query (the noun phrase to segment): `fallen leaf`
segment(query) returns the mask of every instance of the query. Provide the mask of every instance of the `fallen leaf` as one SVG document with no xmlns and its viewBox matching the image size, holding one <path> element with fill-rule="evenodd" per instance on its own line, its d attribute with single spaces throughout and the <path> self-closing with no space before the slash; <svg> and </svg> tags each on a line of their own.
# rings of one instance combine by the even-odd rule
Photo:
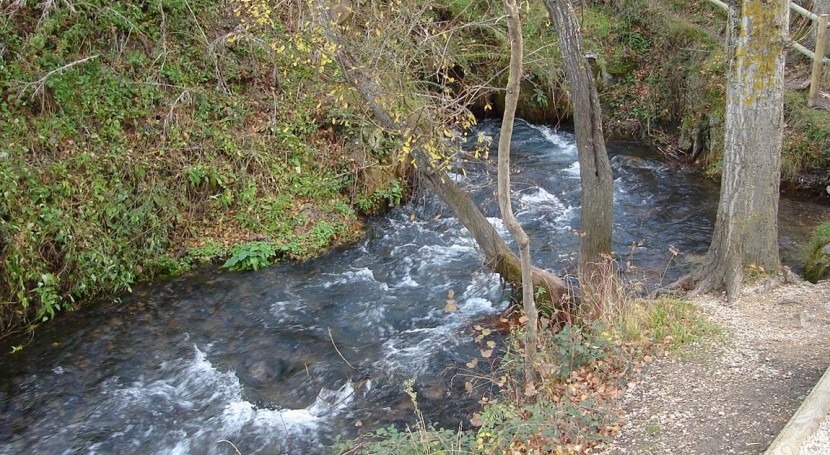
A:
<svg viewBox="0 0 830 455">
<path fill-rule="evenodd" d="M 468 393 L 472 393 L 474 389 L 473 385 L 471 382 L 468 381 L 464 383 L 465 389 Z"/>
<path fill-rule="evenodd" d="M 477 358 L 473 358 L 469 361 L 471 362 L 466 363 L 466 366 L 469 368 L 474 368 L 477 366 L 478 362 Z"/>
<path fill-rule="evenodd" d="M 494 341 L 490 340 L 486 342 L 487 347 L 492 349 L 493 348 L 495 347 L 496 343 Z"/>
<path fill-rule="evenodd" d="M 524 395 L 527 397 L 532 397 L 538 394 L 538 392 L 535 387 L 533 383 L 527 383 L 525 386 L 524 391 Z"/>
<path fill-rule="evenodd" d="M 484 422 L 479 413 L 473 413 L 473 414 L 470 420 L 470 424 L 475 427 L 479 427 L 483 426 Z"/>
<path fill-rule="evenodd" d="M 452 313 L 458 311 L 458 307 L 457 306 L 453 300 L 448 300 L 444 308 L 444 311 Z"/>
<path fill-rule="evenodd" d="M 452 289 L 450 289 L 447 294 L 449 299 L 453 299 L 454 297 L 454 290 Z"/>
<path fill-rule="evenodd" d="M 492 355 L 493 351 L 492 349 L 488 349 L 486 350 L 481 350 L 481 356 L 486 359 L 486 358 L 490 358 Z"/>
</svg>

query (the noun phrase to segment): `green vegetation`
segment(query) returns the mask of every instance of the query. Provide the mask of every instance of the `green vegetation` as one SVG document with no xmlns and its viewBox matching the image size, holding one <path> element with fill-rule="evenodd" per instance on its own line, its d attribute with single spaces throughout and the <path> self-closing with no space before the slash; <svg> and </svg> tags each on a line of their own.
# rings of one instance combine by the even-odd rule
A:
<svg viewBox="0 0 830 455">
<path fill-rule="evenodd" d="M 816 228 L 812 235 L 810 240 L 805 249 L 807 253 L 807 260 L 805 266 L 805 278 L 810 281 L 815 283 L 819 280 L 827 278 L 830 271 L 830 255 L 825 251 L 825 247 L 830 244 L 830 222 L 826 222 Z"/>
<path fill-rule="evenodd" d="M 333 126 L 333 119 L 349 117 L 349 109 L 326 96 L 338 82 L 321 78 L 308 67 L 294 65 L 250 35 L 236 33 L 228 5 L 202 0 L 160 0 L 116 3 L 94 0 L 80 3 L 15 2 L 0 15 L 0 186 L 0 337 L 50 318 L 81 303 L 128 290 L 138 281 L 181 273 L 197 262 L 241 253 L 232 246 L 260 240 L 260 253 L 228 264 L 235 269 L 261 267 L 278 258 L 306 259 L 331 245 L 351 241 L 362 231 L 357 211 L 370 212 L 401 201 L 404 191 L 393 170 L 381 179 L 364 178 L 385 160 L 382 148 L 353 150 L 351 137 L 362 130 Z"/>
<path fill-rule="evenodd" d="M 782 152 L 782 179 L 789 181 L 798 181 L 799 177 L 822 172 L 830 165 L 830 112 L 807 107 L 807 92 L 786 91 L 785 96 L 785 119 L 788 127 L 784 140 L 784 152 Z"/>
</svg>

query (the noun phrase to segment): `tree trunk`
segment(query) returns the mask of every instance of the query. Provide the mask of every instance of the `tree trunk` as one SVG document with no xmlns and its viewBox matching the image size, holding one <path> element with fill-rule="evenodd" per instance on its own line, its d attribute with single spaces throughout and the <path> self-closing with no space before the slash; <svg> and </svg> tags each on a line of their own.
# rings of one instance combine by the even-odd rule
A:
<svg viewBox="0 0 830 455">
<path fill-rule="evenodd" d="M 784 53 L 789 11 L 787 0 L 742 0 L 739 12 L 733 0 L 729 12 L 730 40 L 729 44 L 730 64 L 728 76 L 724 153 L 724 163 L 719 204 L 712 242 L 703 265 L 691 278 L 697 285 L 693 293 L 706 292 L 725 287 L 730 302 L 739 297 L 744 266 L 754 265 L 774 273 L 780 271 L 777 222 L 783 125 L 783 85 Z"/>
<path fill-rule="evenodd" d="M 601 263 L 609 259 L 612 249 L 613 178 L 603 136 L 600 104 L 590 65 L 585 60 L 578 20 L 570 0 L 543 0 L 558 34 L 560 49 L 570 90 L 571 103 L 573 107 L 575 129 L 582 188 L 579 276 L 583 287 L 583 297 L 588 300 L 593 292 L 599 292 L 602 270 Z"/>
<path fill-rule="evenodd" d="M 448 205 L 459 220 L 471 234 L 482 251 L 489 267 L 506 281 L 518 287 L 522 284 L 522 271 L 520 259 L 513 253 L 495 229 L 465 191 L 449 178 L 444 171 L 429 169 L 429 160 L 424 151 L 416 149 L 411 152 L 414 159 L 418 162 L 417 171 L 426 185 L 440 197 L 442 201 Z M 384 108 L 378 100 L 393 99 L 385 93 L 384 89 L 368 76 L 348 51 L 347 44 L 340 34 L 330 12 L 322 0 L 317 0 L 316 5 L 319 23 L 327 40 L 336 47 L 335 57 L 347 80 L 358 92 L 372 112 L 377 122 L 387 130 L 401 133 L 412 130 L 416 125 L 399 124 Z M 568 291 L 566 283 L 553 273 L 534 267 L 532 273 L 533 288 L 538 287 L 545 289 L 553 304 L 559 304 L 568 298 Z M 430 131 L 420 131 L 416 130 L 412 133 L 427 135 L 434 133 Z"/>
<path fill-rule="evenodd" d="M 535 302 L 531 271 L 532 267 L 528 236 L 514 216 L 511 201 L 510 176 L 510 148 L 516 109 L 519 97 L 522 74 L 523 44 L 520 13 L 515 0 L 503 0 L 507 15 L 508 33 L 511 49 L 511 54 L 505 104 L 498 147 L 498 187 L 497 194 L 499 206 L 505 224 L 519 245 L 521 266 L 523 303 L 525 315 L 527 319 L 526 325 L 527 337 L 525 345 L 525 379 L 529 382 L 535 382 L 535 362 L 537 338 L 537 324 L 538 314 Z"/>
</svg>

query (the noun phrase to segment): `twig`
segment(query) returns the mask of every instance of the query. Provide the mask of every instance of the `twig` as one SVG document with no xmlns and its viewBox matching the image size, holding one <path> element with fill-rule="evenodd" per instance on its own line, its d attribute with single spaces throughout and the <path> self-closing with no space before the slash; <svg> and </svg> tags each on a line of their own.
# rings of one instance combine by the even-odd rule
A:
<svg viewBox="0 0 830 455">
<path fill-rule="evenodd" d="M 166 117 L 164 121 L 163 128 L 163 134 L 166 141 L 166 139 L 170 125 L 173 119 L 174 111 L 179 102 L 188 103 L 190 102 L 190 90 L 185 88 L 173 103 L 170 108 Z"/>
<path fill-rule="evenodd" d="M 328 334 L 334 348 L 343 361 L 352 369 L 356 371 L 358 371 L 359 370 L 355 367 L 347 360 L 345 358 L 340 351 L 337 346 L 333 338 L 332 333 L 330 328 L 328 328 Z"/>
<path fill-rule="evenodd" d="M 32 99 L 41 91 L 46 80 L 53 75 L 74 66 L 99 57 L 101 54 L 97 54 L 72 62 L 49 72 L 37 81 L 26 83 L 20 91 L 17 98 L 19 100 L 28 89 L 33 86 L 37 86 L 32 94 Z"/>
<path fill-rule="evenodd" d="M 235 451 L 237 455 L 242 455 L 238 448 L 231 442 L 229 440 L 223 439 L 216 442 L 219 443 L 226 443 L 232 446 Z"/>
</svg>

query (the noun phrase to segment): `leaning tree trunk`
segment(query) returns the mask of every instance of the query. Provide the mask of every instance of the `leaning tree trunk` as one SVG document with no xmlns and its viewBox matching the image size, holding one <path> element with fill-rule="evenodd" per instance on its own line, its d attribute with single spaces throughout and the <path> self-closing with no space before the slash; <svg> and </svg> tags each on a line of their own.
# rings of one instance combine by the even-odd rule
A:
<svg viewBox="0 0 830 455">
<path fill-rule="evenodd" d="M 692 276 L 692 281 L 698 283 L 693 293 L 708 292 L 725 286 L 730 302 L 739 297 L 744 266 L 753 264 L 768 272 L 780 271 L 777 221 L 783 124 L 783 87 L 784 53 L 789 10 L 787 0 L 743 0 L 738 11 L 737 0 L 732 0 L 729 11 L 730 40 L 729 44 L 730 64 L 728 79 L 723 169 L 719 204 L 712 242 L 703 264 Z"/>
<path fill-rule="evenodd" d="M 526 325 L 527 337 L 525 347 L 525 379 L 530 382 L 535 382 L 535 362 L 537 339 L 537 322 L 538 314 L 535 303 L 531 271 L 532 267 L 528 236 L 514 216 L 511 201 L 510 178 L 510 147 L 516 108 L 518 103 L 522 73 L 523 45 L 520 12 L 515 0 L 503 0 L 507 15 L 508 33 L 511 50 L 511 55 L 504 110 L 498 147 L 498 189 L 497 194 L 499 206 L 505 225 L 517 241 L 520 251 L 523 303 L 525 315 L 527 319 Z"/>
<path fill-rule="evenodd" d="M 443 202 L 449 206 L 455 215 L 473 237 L 481 250 L 489 267 L 506 281 L 517 286 L 522 286 L 522 269 L 520 259 L 510 249 L 468 194 L 446 175 L 443 171 L 430 169 L 429 161 L 424 151 L 415 149 L 412 153 L 413 157 L 419 164 L 417 170 L 427 186 L 439 196 Z M 315 1 L 318 22 L 327 40 L 335 47 L 334 56 L 349 83 L 356 89 L 372 112 L 377 122 L 384 128 L 390 131 L 401 133 L 408 131 L 414 134 L 431 135 L 432 131 L 419 131 L 417 125 L 400 124 L 384 108 L 378 100 L 392 99 L 383 88 L 365 73 L 365 69 L 354 59 L 349 51 L 346 43 L 338 29 L 336 20 L 324 0 Z M 532 288 L 544 288 L 552 303 L 559 304 L 568 298 L 568 291 L 566 283 L 556 275 L 543 269 L 532 267 Z"/>
<path fill-rule="evenodd" d="M 585 59 L 579 24 L 570 0 L 543 0 L 558 34 L 560 52 L 562 56 L 569 87 L 574 120 L 582 189 L 579 276 L 584 288 L 583 294 L 587 299 L 594 292 L 600 292 L 601 272 L 601 263 L 609 259 L 611 251 L 613 196 L 613 180 L 602 129 L 600 103 L 590 66 Z"/>
</svg>

